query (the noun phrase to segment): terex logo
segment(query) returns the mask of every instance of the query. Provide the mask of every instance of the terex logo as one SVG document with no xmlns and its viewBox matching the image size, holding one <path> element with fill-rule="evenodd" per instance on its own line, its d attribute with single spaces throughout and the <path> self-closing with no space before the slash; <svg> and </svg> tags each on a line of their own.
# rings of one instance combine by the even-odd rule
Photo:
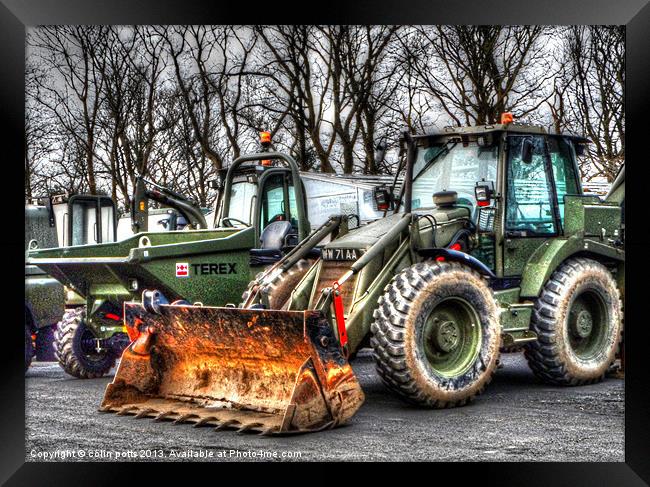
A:
<svg viewBox="0 0 650 487">
<path fill-rule="evenodd" d="M 197 275 L 229 274 L 237 274 L 236 263 L 204 263 L 198 264 L 176 263 L 176 277 L 190 277 L 190 266 L 192 270 L 192 274 Z"/>
<path fill-rule="evenodd" d="M 189 267 L 188 263 L 176 263 L 176 277 L 189 277 Z"/>
<path fill-rule="evenodd" d="M 220 264 L 212 263 L 205 263 L 201 264 L 191 264 L 195 275 L 227 274 L 236 274 L 236 263 L 218 263 Z"/>
</svg>

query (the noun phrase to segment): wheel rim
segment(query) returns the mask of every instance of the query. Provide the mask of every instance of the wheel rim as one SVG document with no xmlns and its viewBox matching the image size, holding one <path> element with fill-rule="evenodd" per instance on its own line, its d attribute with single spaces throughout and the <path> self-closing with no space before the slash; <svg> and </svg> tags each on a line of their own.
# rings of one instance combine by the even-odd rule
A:
<svg viewBox="0 0 650 487">
<path fill-rule="evenodd" d="M 474 308 L 466 301 L 460 298 L 454 297 L 445 299 L 437 304 L 431 311 L 426 319 L 422 335 L 424 351 L 429 364 L 436 373 L 444 377 L 457 377 L 469 370 L 479 354 L 482 338 L 480 319 Z"/>
<path fill-rule="evenodd" d="M 106 355 L 106 351 L 97 352 L 96 348 L 96 338 L 92 331 L 88 328 L 84 326 L 79 344 L 80 345 L 80 349 L 83 354 L 85 359 L 90 362 L 95 363 L 101 362 L 105 359 Z"/>
<path fill-rule="evenodd" d="M 586 290 L 577 295 L 571 304 L 567 318 L 567 328 L 570 347 L 575 355 L 582 359 L 591 359 L 602 350 L 609 326 L 609 317 L 606 304 L 602 296 L 594 290 Z"/>
</svg>

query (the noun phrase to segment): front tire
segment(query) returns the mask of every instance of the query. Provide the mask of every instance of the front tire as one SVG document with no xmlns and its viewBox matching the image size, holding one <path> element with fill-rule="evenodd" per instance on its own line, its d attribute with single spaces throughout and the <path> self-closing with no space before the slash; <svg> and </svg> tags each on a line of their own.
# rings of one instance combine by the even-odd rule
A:
<svg viewBox="0 0 650 487">
<path fill-rule="evenodd" d="M 525 353 L 528 363 L 535 375 L 548 383 L 572 386 L 594 383 L 601 380 L 614 360 L 621 339 L 622 325 L 622 309 L 620 295 L 614 278 L 605 266 L 598 262 L 587 258 L 575 258 L 566 261 L 554 272 L 536 301 L 530 328 L 538 334 L 538 340 L 527 345 Z"/>
<path fill-rule="evenodd" d="M 107 374 L 115 364 L 117 357 L 113 350 L 103 350 L 98 352 L 93 348 L 94 336 L 93 332 L 86 324 L 86 307 L 80 307 L 73 310 L 67 311 L 58 325 L 55 334 L 54 345 L 56 358 L 65 372 L 77 378 L 86 379 L 98 378 Z"/>
<path fill-rule="evenodd" d="M 490 381 L 496 368 L 501 340 L 497 306 L 488 286 L 479 274 L 463 265 L 453 262 L 428 262 L 414 265 L 397 274 L 387 286 L 374 313 L 375 320 L 371 327 L 371 345 L 373 349 L 378 373 L 387 387 L 409 402 L 428 407 L 439 408 L 464 405 L 482 392 Z"/>
</svg>

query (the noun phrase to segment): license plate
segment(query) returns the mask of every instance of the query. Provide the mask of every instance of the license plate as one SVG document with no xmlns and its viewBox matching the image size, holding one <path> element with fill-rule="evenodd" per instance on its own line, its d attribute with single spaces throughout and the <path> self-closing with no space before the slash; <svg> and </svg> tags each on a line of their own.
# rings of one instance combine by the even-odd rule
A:
<svg viewBox="0 0 650 487">
<path fill-rule="evenodd" d="M 361 255 L 361 251 L 357 249 L 335 248 L 325 248 L 322 252 L 322 256 L 323 260 L 350 261 L 356 261 Z"/>
</svg>

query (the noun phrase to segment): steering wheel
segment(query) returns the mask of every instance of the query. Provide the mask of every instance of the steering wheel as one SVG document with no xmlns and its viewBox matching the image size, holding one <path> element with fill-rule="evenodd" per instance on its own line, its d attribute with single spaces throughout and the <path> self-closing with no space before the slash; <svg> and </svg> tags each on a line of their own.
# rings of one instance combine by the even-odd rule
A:
<svg viewBox="0 0 650 487">
<path fill-rule="evenodd" d="M 246 227 L 250 227 L 251 225 L 239 219 L 232 217 L 223 217 L 221 221 L 222 225 L 228 227 L 234 227 L 233 223 L 231 222 L 239 223 L 245 226 Z"/>
</svg>

